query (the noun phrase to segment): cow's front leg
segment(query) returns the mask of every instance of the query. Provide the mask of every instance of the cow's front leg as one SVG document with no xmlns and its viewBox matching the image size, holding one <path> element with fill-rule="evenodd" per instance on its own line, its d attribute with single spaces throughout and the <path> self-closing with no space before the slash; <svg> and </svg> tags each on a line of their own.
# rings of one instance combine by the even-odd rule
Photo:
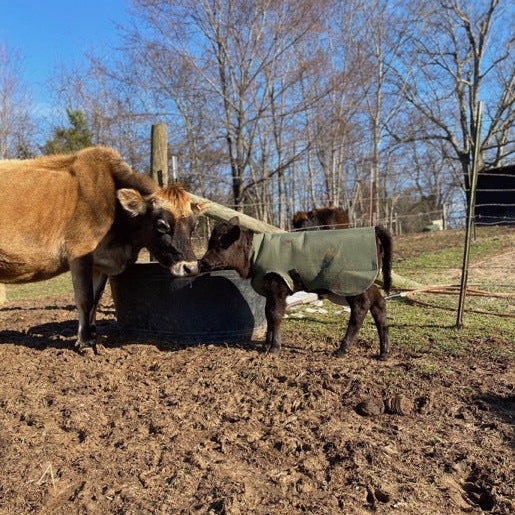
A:
<svg viewBox="0 0 515 515">
<path fill-rule="evenodd" d="M 108 276 L 105 274 L 94 270 L 92 274 L 93 298 L 93 306 L 91 310 L 89 319 L 91 330 L 92 335 L 95 340 L 97 335 L 96 328 L 96 315 L 99 301 L 104 291 Z"/>
<path fill-rule="evenodd" d="M 346 332 L 338 350 L 333 354 L 339 358 L 345 355 L 361 329 L 363 321 L 370 307 L 370 302 L 366 292 L 356 296 L 346 297 L 346 299 L 350 307 L 351 311 L 349 320 Z"/>
<path fill-rule="evenodd" d="M 267 352 L 274 353 L 280 352 L 281 344 L 280 326 L 284 316 L 286 307 L 286 298 L 290 293 L 289 289 L 281 277 L 276 274 L 265 274 L 263 285 L 266 295 L 265 313 L 267 321 L 267 325 L 265 349 Z"/>
<path fill-rule="evenodd" d="M 70 264 L 75 300 L 78 311 L 78 319 L 79 323 L 77 340 L 75 346 L 78 351 L 82 352 L 89 347 L 94 347 L 95 343 L 95 332 L 91 322 L 94 317 L 95 308 L 93 284 L 93 259 L 91 255 L 87 255 L 73 260 Z"/>
</svg>

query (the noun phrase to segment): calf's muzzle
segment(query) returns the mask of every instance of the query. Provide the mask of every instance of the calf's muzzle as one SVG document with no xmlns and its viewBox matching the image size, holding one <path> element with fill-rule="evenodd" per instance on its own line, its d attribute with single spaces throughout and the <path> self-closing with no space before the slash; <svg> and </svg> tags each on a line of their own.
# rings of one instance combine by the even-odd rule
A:
<svg viewBox="0 0 515 515">
<path fill-rule="evenodd" d="M 172 276 L 177 277 L 186 277 L 196 275 L 198 274 L 199 270 L 198 262 L 195 260 L 193 261 L 180 261 L 171 266 L 170 269 Z"/>
</svg>

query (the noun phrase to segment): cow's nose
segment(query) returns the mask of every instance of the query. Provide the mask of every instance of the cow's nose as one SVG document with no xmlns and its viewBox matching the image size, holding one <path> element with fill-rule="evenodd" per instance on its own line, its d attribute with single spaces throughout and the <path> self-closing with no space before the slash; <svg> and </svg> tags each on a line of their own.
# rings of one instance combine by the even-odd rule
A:
<svg viewBox="0 0 515 515">
<path fill-rule="evenodd" d="M 197 261 L 180 261 L 172 266 L 170 269 L 171 274 L 176 277 L 184 277 L 198 274 L 198 265 Z"/>
<path fill-rule="evenodd" d="M 198 266 L 198 262 L 188 262 L 184 264 L 184 269 L 185 275 L 193 275 L 197 274 L 199 270 Z"/>
</svg>

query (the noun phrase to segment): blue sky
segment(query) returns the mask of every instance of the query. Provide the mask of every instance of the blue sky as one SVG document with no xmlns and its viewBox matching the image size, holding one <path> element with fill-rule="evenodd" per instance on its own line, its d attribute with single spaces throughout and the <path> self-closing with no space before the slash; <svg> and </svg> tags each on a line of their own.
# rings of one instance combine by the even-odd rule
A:
<svg viewBox="0 0 515 515">
<path fill-rule="evenodd" d="M 51 101 L 51 94 L 48 88 L 48 80 L 61 64 L 78 63 L 82 54 L 86 51 L 105 51 L 116 45 L 118 38 L 116 24 L 124 24 L 127 20 L 130 0 L 0 0 L 0 43 L 7 43 L 8 47 L 21 53 L 21 69 L 23 77 L 30 88 L 36 105 L 42 107 Z"/>
</svg>

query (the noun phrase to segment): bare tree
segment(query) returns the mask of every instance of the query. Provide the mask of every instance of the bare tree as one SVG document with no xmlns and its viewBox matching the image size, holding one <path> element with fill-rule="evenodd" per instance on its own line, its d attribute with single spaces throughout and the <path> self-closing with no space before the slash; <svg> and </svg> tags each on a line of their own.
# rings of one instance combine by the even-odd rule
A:
<svg viewBox="0 0 515 515">
<path fill-rule="evenodd" d="M 280 140 L 281 159 L 273 164 L 272 156 L 266 161 L 267 171 L 263 177 L 263 155 L 259 149 L 258 138 L 266 133 L 272 137 L 279 137 L 280 119 L 292 115 L 300 106 L 292 106 L 291 96 L 300 73 L 285 65 L 292 55 L 292 50 L 306 38 L 316 36 L 319 8 L 318 2 L 283 1 L 201 0 L 148 1 L 136 0 L 134 4 L 138 16 L 151 29 L 144 33 L 133 30 L 130 35 L 133 51 L 143 57 L 139 62 L 148 70 L 147 79 L 151 75 L 155 85 L 168 95 L 167 99 L 161 96 L 162 105 L 170 105 L 170 99 L 179 111 L 186 127 L 198 127 L 199 105 L 185 101 L 188 95 L 203 105 L 204 125 L 212 141 L 223 142 L 228 165 L 233 203 L 240 210 L 247 196 L 252 196 L 261 183 L 281 174 L 298 157 L 285 151 L 284 141 Z M 177 70 L 186 70 L 190 78 L 188 91 L 174 80 Z M 272 155 L 276 159 L 277 144 Z"/>
<path fill-rule="evenodd" d="M 28 89 L 23 81 L 20 70 L 20 54 L 9 49 L 6 44 L 0 43 L 0 159 L 19 157 L 25 157 L 32 152 L 32 140 L 34 128 L 30 113 L 31 109 L 31 100 Z"/>
<path fill-rule="evenodd" d="M 469 191 L 470 166 L 474 148 L 475 135 L 478 129 L 476 117 L 476 106 L 479 100 L 485 101 L 485 113 L 479 153 L 482 164 L 497 165 L 502 158 L 514 149 L 513 141 L 513 109 L 515 98 L 515 69 L 513 65 L 513 21 L 515 14 L 512 1 L 506 0 L 479 0 L 472 2 L 465 0 L 439 0 L 435 2 L 421 0 L 409 11 L 412 27 L 409 44 L 405 45 L 399 54 L 401 58 L 397 69 L 399 81 L 398 93 L 404 96 L 413 108 L 424 116 L 430 125 L 429 131 L 425 125 L 423 132 L 412 130 L 404 136 L 405 140 L 439 139 L 445 142 L 454 158 L 459 160 L 463 175 L 464 190 Z M 409 77 L 409 82 L 406 86 L 405 77 Z"/>
<path fill-rule="evenodd" d="M 394 93 L 392 83 L 394 76 L 394 68 L 399 50 L 406 42 L 408 21 L 405 17 L 402 7 L 402 1 L 392 0 L 381 0 L 367 1 L 357 0 L 353 18 L 355 30 L 351 32 L 351 43 L 356 49 L 356 66 L 357 84 L 362 100 L 362 123 L 367 128 L 368 156 L 368 170 L 371 187 L 369 195 L 372 212 L 369 213 L 376 221 L 387 215 L 388 207 L 387 199 L 391 168 L 396 166 L 396 161 L 391 159 L 389 129 L 396 124 L 403 102 L 403 97 Z"/>
<path fill-rule="evenodd" d="M 150 117 L 143 114 L 138 99 L 133 90 L 129 91 L 123 81 L 118 80 L 123 72 L 115 64 L 109 68 L 104 64 L 104 60 L 98 57 L 84 56 L 83 65 L 79 68 L 62 69 L 59 75 L 54 78 L 54 90 L 57 95 L 57 103 L 66 109 L 77 110 L 85 114 L 88 128 L 94 144 L 102 144 L 116 148 L 133 167 L 142 170 L 147 164 L 149 129 L 151 122 Z"/>
<path fill-rule="evenodd" d="M 310 48 L 299 48 L 297 52 L 299 61 L 309 63 L 306 67 L 311 73 L 304 74 L 298 88 L 298 97 L 308 108 L 303 111 L 301 117 L 304 127 L 301 137 L 308 150 L 304 160 L 296 164 L 297 184 L 299 208 L 305 209 L 326 204 L 340 205 L 343 203 L 347 208 L 350 203 L 349 191 L 355 178 L 350 176 L 357 141 L 363 138 L 363 131 L 358 122 L 361 100 L 355 71 L 356 67 L 356 52 L 351 41 L 350 35 L 355 28 L 353 17 L 356 2 L 325 2 L 323 16 L 320 22 L 323 26 L 323 32 L 316 45 L 310 44 Z"/>
<path fill-rule="evenodd" d="M 346 0 L 132 0 L 132 24 L 124 30 L 125 40 L 121 52 L 102 58 L 91 58 L 82 73 L 69 72 L 64 80 L 67 101 L 64 106 L 85 111 L 96 141 L 117 146 L 132 163 L 145 162 L 150 123 L 167 122 L 171 153 L 178 154 L 181 180 L 206 195 L 284 227 L 294 210 L 328 202 L 350 208 L 355 223 L 368 223 L 371 205 L 377 221 L 391 220 L 395 210 L 401 211 L 406 194 L 413 209 L 434 210 L 455 193 L 456 184 L 453 164 L 459 163 L 466 183 L 475 131 L 474 105 L 481 96 L 487 104 L 481 150 L 485 164 L 498 164 L 513 151 L 514 70 L 509 53 L 513 45 L 509 24 L 500 19 L 511 7 L 507 0 L 436 0 Z"/>
</svg>

